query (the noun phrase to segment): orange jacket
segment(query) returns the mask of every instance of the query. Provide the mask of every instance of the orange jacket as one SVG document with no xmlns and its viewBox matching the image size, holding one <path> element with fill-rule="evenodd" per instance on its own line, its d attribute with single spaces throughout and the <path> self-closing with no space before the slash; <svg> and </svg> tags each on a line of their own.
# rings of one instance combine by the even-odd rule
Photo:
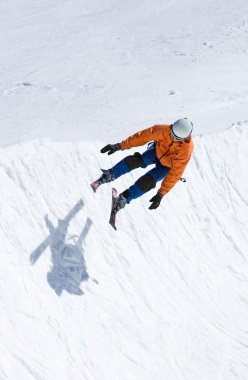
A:
<svg viewBox="0 0 248 380">
<path fill-rule="evenodd" d="M 143 145 L 151 141 L 156 142 L 156 155 L 162 165 L 165 166 L 170 167 L 171 169 L 163 181 L 159 190 L 160 195 L 164 195 L 169 192 L 176 183 L 181 177 L 190 159 L 193 149 L 193 142 L 191 136 L 185 141 L 181 142 L 174 141 L 171 136 L 171 125 L 154 125 L 154 126 L 136 133 L 120 143 L 121 150 L 127 149 Z"/>
</svg>

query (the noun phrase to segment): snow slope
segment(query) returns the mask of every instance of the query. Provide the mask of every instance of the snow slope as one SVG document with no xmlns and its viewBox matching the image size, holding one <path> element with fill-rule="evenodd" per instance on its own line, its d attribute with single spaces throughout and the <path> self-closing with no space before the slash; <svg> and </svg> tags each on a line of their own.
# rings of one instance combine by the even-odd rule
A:
<svg viewBox="0 0 248 380">
<path fill-rule="evenodd" d="M 155 212 L 148 210 L 150 194 L 130 205 L 118 214 L 118 232 L 113 231 L 108 224 L 111 185 L 100 188 L 94 195 L 88 183 L 98 175 L 97 165 L 107 168 L 123 156 L 120 152 L 111 158 L 98 154 L 101 143 L 89 142 L 67 143 L 38 140 L 0 149 L 0 211 L 1 272 L 0 281 L 1 337 L 0 344 L 0 380 L 16 379 L 25 380 L 76 379 L 161 380 L 165 379 L 216 380 L 248 379 L 248 343 L 247 315 L 248 311 L 247 208 L 247 147 L 248 131 L 247 124 L 233 126 L 224 132 L 195 138 L 196 151 L 185 174 L 188 180 L 186 184 L 179 183 L 164 200 L 160 210 Z M 55 224 L 57 218 L 63 218 L 81 196 L 87 204 L 71 223 L 70 234 L 79 234 L 88 216 L 94 223 L 85 241 L 85 258 L 91 280 L 82 284 L 83 296 L 75 296 L 65 292 L 59 298 L 47 283 L 46 276 L 52 263 L 49 248 L 32 267 L 29 261 L 30 254 L 48 234 L 44 221 L 46 213 Z M 121 191 L 139 175 L 139 170 L 115 182 L 117 187 Z"/>
<path fill-rule="evenodd" d="M 0 76 L 0 113 L 1 117 L 0 140 L 2 145 L 42 137 L 52 137 L 57 140 L 87 139 L 99 139 L 99 133 L 104 141 L 115 141 L 119 136 L 128 135 L 135 129 L 141 129 L 152 124 L 166 121 L 171 122 L 177 118 L 187 116 L 193 120 L 199 133 L 206 133 L 222 130 L 236 122 L 247 120 L 248 82 L 247 44 L 248 40 L 248 1 L 209 0 L 202 2 L 194 0 L 135 0 L 104 0 L 42 0 L 1 0 L 0 5 L 0 49 L 1 53 Z"/>
<path fill-rule="evenodd" d="M 0 380 L 156 380 L 248 380 L 248 351 L 247 190 L 247 134 L 248 62 L 247 58 L 248 2 L 244 0 L 208 0 L 204 2 L 193 0 L 125 0 L 42 0 L 1 0 L 0 5 L 0 242 L 1 261 L 0 276 Z M 125 154 L 119 151 L 112 158 L 101 155 L 98 150 L 107 142 L 117 142 L 135 131 L 156 123 L 171 122 L 182 116 L 191 118 L 195 126 L 195 152 L 185 174 L 188 183 L 179 183 L 164 199 L 160 209 L 153 212 L 148 209 L 151 192 L 119 213 L 117 233 L 108 224 L 111 185 L 105 185 L 94 195 L 88 184 L 98 176 L 100 167 L 108 168 Z M 90 279 L 81 283 L 82 297 L 64 292 L 58 297 L 47 281 L 47 277 L 55 263 L 49 247 L 32 266 L 30 260 L 31 253 L 50 235 L 45 223 L 45 214 L 54 225 L 71 211 L 81 197 L 86 204 L 70 222 L 66 244 L 74 242 L 89 218 L 94 222 L 83 244 L 85 262 Z M 115 182 L 120 192 L 130 185 L 142 172 L 138 171 Z"/>
</svg>

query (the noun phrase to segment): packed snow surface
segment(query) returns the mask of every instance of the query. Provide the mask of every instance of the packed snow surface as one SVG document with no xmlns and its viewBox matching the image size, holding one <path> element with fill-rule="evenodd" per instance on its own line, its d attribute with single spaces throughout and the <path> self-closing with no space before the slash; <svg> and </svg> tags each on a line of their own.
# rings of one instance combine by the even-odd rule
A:
<svg viewBox="0 0 248 380">
<path fill-rule="evenodd" d="M 1 53 L 0 76 L 0 244 L 1 259 L 0 280 L 0 380 L 248 380 L 248 267 L 247 248 L 248 200 L 248 124 L 247 120 L 248 76 L 247 42 L 248 38 L 248 2 L 243 0 L 171 1 L 59 0 L 3 0 L 0 4 L 0 45 Z M 100 168 L 109 168 L 129 152 L 118 152 L 112 156 L 101 155 L 100 150 L 105 144 L 118 142 L 137 130 L 159 123 L 167 123 L 185 115 L 193 120 L 195 151 L 185 173 L 186 183 L 179 182 L 163 200 L 159 210 L 149 210 L 149 200 L 156 190 L 131 203 L 117 215 L 117 233 L 108 223 L 111 201 L 111 184 L 103 185 L 95 195 L 89 185 L 100 175 Z M 113 183 L 119 192 L 131 185 L 145 170 L 138 169 Z"/>
<path fill-rule="evenodd" d="M 86 139 L 99 139 L 99 132 L 103 140 L 118 139 L 123 133 L 128 135 L 135 129 L 141 129 L 154 123 L 171 122 L 180 117 L 188 117 L 193 120 L 199 133 L 221 130 L 239 121 L 247 120 L 248 84 L 248 18 L 248 0 L 208 0 L 200 2 L 196 0 L 94 0 L 1 0 L 0 5 L 0 49 L 1 53 L 0 76 L 0 107 L 1 123 L 0 138 L 2 144 L 49 136 L 59 140 Z"/>
<path fill-rule="evenodd" d="M 111 184 L 102 186 L 95 195 L 88 184 L 99 174 L 98 165 L 108 167 L 124 154 L 119 152 L 112 158 L 99 156 L 100 143 L 66 143 L 38 140 L 1 149 L 0 157 L 1 263 L 0 293 L 1 319 L 1 379 L 85 379 L 207 379 L 248 379 L 248 342 L 247 315 L 248 311 L 247 208 L 248 130 L 246 124 L 227 129 L 224 133 L 195 138 L 195 154 L 185 174 L 188 182 L 178 184 L 163 201 L 160 210 L 154 211 L 148 210 L 150 194 L 132 203 L 117 215 L 118 231 L 114 231 L 108 223 L 111 195 Z M 85 259 L 90 279 L 80 285 L 85 295 L 77 296 L 64 291 L 59 298 L 49 285 L 46 277 L 51 268 L 51 254 L 48 248 L 32 267 L 29 261 L 30 253 L 49 235 L 44 219 L 46 213 L 56 226 L 58 218 L 63 219 L 81 197 L 86 204 L 70 223 L 69 235 L 79 235 L 88 217 L 94 222 L 84 242 Z M 141 173 L 137 170 L 114 183 L 119 190 L 124 190 Z"/>
</svg>

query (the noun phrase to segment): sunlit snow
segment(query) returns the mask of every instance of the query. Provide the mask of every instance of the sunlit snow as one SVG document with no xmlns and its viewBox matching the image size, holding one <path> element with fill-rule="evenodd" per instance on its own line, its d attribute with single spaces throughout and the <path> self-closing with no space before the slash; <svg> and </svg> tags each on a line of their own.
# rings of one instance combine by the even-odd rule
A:
<svg viewBox="0 0 248 380">
<path fill-rule="evenodd" d="M 165 1 L 73 0 L 69 1 L 47 0 L 3 0 L 0 5 L 0 136 L 1 140 L 0 155 L 0 380 L 248 380 L 248 261 L 247 257 L 248 193 L 248 124 L 247 120 L 248 76 L 247 44 L 248 40 L 248 3 L 244 1 Z M 108 223 L 111 201 L 111 184 L 101 186 L 94 195 L 89 184 L 100 175 L 100 168 L 109 168 L 129 152 L 119 152 L 109 157 L 99 153 L 104 144 L 119 142 L 136 131 L 157 123 L 167 123 L 187 115 L 194 123 L 194 154 L 184 174 L 187 183 L 179 182 L 163 200 L 159 209 L 149 211 L 149 200 L 156 190 L 131 203 L 117 214 L 117 232 Z M 131 185 L 144 170 L 138 169 L 114 182 L 119 192 Z"/>
</svg>

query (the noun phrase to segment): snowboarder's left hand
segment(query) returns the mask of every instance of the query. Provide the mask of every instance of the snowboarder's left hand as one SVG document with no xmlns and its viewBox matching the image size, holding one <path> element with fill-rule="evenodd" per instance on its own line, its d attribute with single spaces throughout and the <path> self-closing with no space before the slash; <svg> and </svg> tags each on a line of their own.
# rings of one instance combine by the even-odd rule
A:
<svg viewBox="0 0 248 380">
<path fill-rule="evenodd" d="M 121 149 L 119 144 L 118 143 L 116 144 L 109 144 L 104 147 L 101 149 L 101 153 L 105 153 L 108 152 L 108 155 L 112 154 Z"/>
<path fill-rule="evenodd" d="M 150 209 L 154 209 L 158 208 L 163 197 L 159 192 L 149 200 L 151 201 L 149 202 L 153 202 L 152 203 L 149 208 Z"/>
</svg>

